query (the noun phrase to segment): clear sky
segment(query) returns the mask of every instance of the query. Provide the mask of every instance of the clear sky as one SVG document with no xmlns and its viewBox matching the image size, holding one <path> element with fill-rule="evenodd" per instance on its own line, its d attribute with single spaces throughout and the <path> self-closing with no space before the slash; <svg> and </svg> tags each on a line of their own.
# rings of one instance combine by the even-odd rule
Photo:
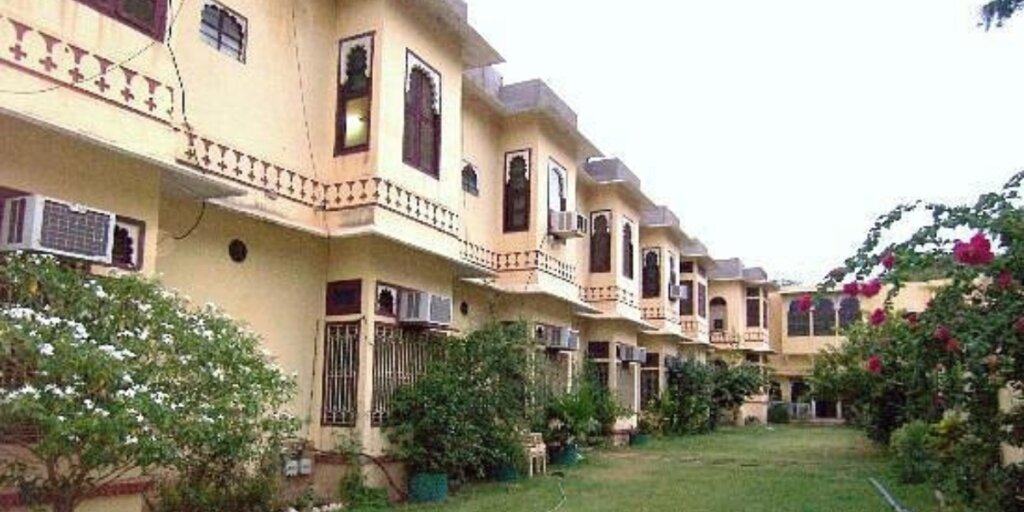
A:
<svg viewBox="0 0 1024 512">
<path fill-rule="evenodd" d="M 688 233 L 703 239 L 715 257 L 739 256 L 749 265 L 763 265 L 771 276 L 814 282 L 856 250 L 874 219 L 899 202 L 916 198 L 963 202 L 1000 185 L 1024 164 L 1024 17 L 988 34 L 976 25 L 979 0 L 731 0 L 631 0 L 469 0 L 471 21 L 510 62 L 500 67 L 507 83 L 542 77 L 579 113 L 581 128 L 606 155 L 619 156 L 638 174 L 652 199 L 673 208 Z"/>
</svg>

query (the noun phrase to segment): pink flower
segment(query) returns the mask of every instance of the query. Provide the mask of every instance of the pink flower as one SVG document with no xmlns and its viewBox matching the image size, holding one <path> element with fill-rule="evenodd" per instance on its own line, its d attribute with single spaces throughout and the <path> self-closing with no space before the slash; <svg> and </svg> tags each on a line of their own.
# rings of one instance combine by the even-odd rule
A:
<svg viewBox="0 0 1024 512">
<path fill-rule="evenodd" d="M 871 298 L 877 296 L 881 292 L 882 286 L 881 282 L 876 279 L 860 286 L 860 291 L 862 295 L 866 298 Z"/>
<path fill-rule="evenodd" d="M 947 352 L 954 353 L 958 353 L 960 350 L 960 342 L 955 338 L 950 338 L 946 343 L 945 348 Z"/>
<path fill-rule="evenodd" d="M 955 242 L 953 252 L 954 257 L 957 262 L 965 265 L 976 266 L 982 266 L 990 264 L 994 261 L 995 256 L 991 249 L 991 243 L 985 235 L 979 232 L 967 242 L 961 241 Z"/>
<path fill-rule="evenodd" d="M 884 309 L 878 308 L 872 313 L 870 317 L 870 321 L 871 325 L 875 326 L 879 326 L 885 323 L 887 319 L 887 314 Z"/>
<path fill-rule="evenodd" d="M 803 294 L 798 301 L 798 308 L 801 313 L 806 313 L 810 311 L 812 307 L 813 303 L 813 299 L 811 294 Z"/>
<path fill-rule="evenodd" d="M 890 270 L 895 266 L 896 261 L 895 256 L 891 253 L 886 253 L 881 259 L 881 263 L 885 269 Z"/>
<path fill-rule="evenodd" d="M 873 355 L 868 358 L 867 363 L 867 370 L 871 373 L 877 375 L 881 373 L 883 369 L 883 363 L 881 357 L 877 355 Z"/>
<path fill-rule="evenodd" d="M 945 326 L 940 326 L 933 332 L 933 337 L 936 341 L 945 342 L 951 339 L 952 337 L 950 330 Z"/>
<path fill-rule="evenodd" d="M 1014 278 L 1011 272 L 1004 270 L 999 275 L 996 280 L 998 287 L 1004 290 L 1007 290 L 1013 287 L 1014 283 Z"/>
<path fill-rule="evenodd" d="M 920 319 L 918 314 L 914 312 L 909 312 L 904 315 L 904 318 L 911 327 L 915 327 L 919 325 Z"/>
<path fill-rule="evenodd" d="M 844 284 L 843 289 L 844 294 L 851 297 L 855 297 L 860 294 L 861 286 L 858 282 L 852 282 Z"/>
</svg>

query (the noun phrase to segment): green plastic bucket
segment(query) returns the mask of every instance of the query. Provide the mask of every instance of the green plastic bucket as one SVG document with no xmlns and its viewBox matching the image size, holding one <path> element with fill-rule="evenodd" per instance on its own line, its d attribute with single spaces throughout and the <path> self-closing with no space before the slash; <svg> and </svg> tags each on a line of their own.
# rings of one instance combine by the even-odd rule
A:
<svg viewBox="0 0 1024 512">
<path fill-rule="evenodd" d="M 571 466 L 576 465 L 580 459 L 577 445 L 569 445 L 561 448 L 553 454 L 551 461 L 554 465 Z"/>
<path fill-rule="evenodd" d="M 498 482 L 513 482 L 519 480 L 520 476 L 519 472 L 514 466 L 504 466 L 496 468 L 494 475 Z"/>
<path fill-rule="evenodd" d="M 630 440 L 630 446 L 643 446 L 648 444 L 651 440 L 651 435 L 638 433 L 631 435 Z"/>
<path fill-rule="evenodd" d="M 414 473 L 410 479 L 409 488 L 409 500 L 414 503 L 433 503 L 446 501 L 448 494 L 448 475 L 441 473 Z"/>
</svg>

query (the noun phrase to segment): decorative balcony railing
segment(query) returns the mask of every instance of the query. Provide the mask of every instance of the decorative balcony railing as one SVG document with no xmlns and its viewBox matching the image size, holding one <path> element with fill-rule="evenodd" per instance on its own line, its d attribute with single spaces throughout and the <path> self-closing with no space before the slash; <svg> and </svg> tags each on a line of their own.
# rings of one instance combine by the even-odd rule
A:
<svg viewBox="0 0 1024 512">
<path fill-rule="evenodd" d="M 454 237 L 459 237 L 459 215 L 452 210 L 437 202 L 421 196 L 391 181 L 377 177 L 371 177 L 325 185 L 324 206 L 328 211 L 339 211 L 367 206 L 377 206 L 436 229 Z"/>
<path fill-rule="evenodd" d="M 319 181 L 295 171 L 246 153 L 225 144 L 197 134 L 191 131 L 182 131 L 185 147 L 179 162 L 207 174 L 213 174 L 226 179 L 261 191 L 274 197 L 282 197 L 312 207 L 321 206 L 324 195 L 324 185 Z"/>
<path fill-rule="evenodd" d="M 147 75 L 127 66 L 127 60 L 118 61 L 99 54 L 34 26 L 0 13 L 0 63 L 53 84 L 41 91 L 63 88 L 82 94 L 161 123 L 170 125 L 175 114 L 176 92 L 174 88 L 158 79 Z"/>
<path fill-rule="evenodd" d="M 185 147 L 179 162 L 205 173 L 212 174 L 263 192 L 274 197 L 281 197 L 304 205 L 329 211 L 341 211 L 368 206 L 379 207 L 438 230 L 450 236 L 458 237 L 459 215 L 447 207 L 383 178 L 372 177 L 333 183 L 325 183 L 302 173 L 249 154 L 225 144 L 188 130 L 182 131 Z"/>
<path fill-rule="evenodd" d="M 741 336 L 738 334 L 733 332 L 717 331 L 711 331 L 710 336 L 710 343 L 717 345 L 725 345 L 735 347 L 739 347 L 742 340 Z"/>
<path fill-rule="evenodd" d="M 551 276 L 571 284 L 576 284 L 576 269 L 574 265 L 565 262 L 545 252 L 537 250 L 525 251 L 516 251 L 504 253 L 498 253 L 479 245 L 467 241 L 463 241 L 462 259 L 477 266 L 499 273 L 530 271 L 537 271 Z"/>
<path fill-rule="evenodd" d="M 581 297 L 584 302 L 598 303 L 603 302 L 616 302 L 632 308 L 639 308 L 636 293 L 618 286 L 606 286 L 604 287 L 587 287 L 582 289 L 581 293 Z"/>
<path fill-rule="evenodd" d="M 680 317 L 677 310 L 674 308 L 669 307 L 667 308 L 663 305 L 654 305 L 652 306 L 642 306 L 641 309 L 642 318 L 645 320 L 654 321 L 663 321 L 674 324 L 680 324 Z"/>
<path fill-rule="evenodd" d="M 762 343 L 767 341 L 767 334 L 765 330 L 760 328 L 756 329 L 747 329 L 744 334 L 743 337 L 744 342 L 749 343 Z"/>
</svg>

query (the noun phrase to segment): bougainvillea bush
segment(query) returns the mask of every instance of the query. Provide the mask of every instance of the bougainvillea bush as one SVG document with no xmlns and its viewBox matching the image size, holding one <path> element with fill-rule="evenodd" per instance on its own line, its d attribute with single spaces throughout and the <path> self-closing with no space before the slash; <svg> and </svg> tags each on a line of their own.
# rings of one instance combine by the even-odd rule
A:
<svg viewBox="0 0 1024 512">
<path fill-rule="evenodd" d="M 150 280 L 136 277 L 98 277 L 42 255 L 10 255 L 0 262 L 0 281 L 4 288 L 0 304 L 0 426 L 23 425 L 36 434 L 31 438 L 4 436 L 8 452 L 0 458 L 0 485 L 15 485 L 28 503 L 50 503 L 57 512 L 73 511 L 92 491 L 119 478 L 145 475 L 159 469 L 171 469 L 186 485 L 230 487 L 274 452 L 279 442 L 294 431 L 297 422 L 281 410 L 293 395 L 293 381 L 272 364 L 262 350 L 259 339 L 211 306 L 196 311 L 182 298 Z"/>
<path fill-rule="evenodd" d="M 884 306 L 871 313 L 869 322 L 855 326 L 847 334 L 849 342 L 837 350 L 830 351 L 816 362 L 813 379 L 816 394 L 843 400 L 874 440 L 887 443 L 892 433 L 902 425 L 916 420 L 930 425 L 938 471 L 932 472 L 933 483 L 959 504 L 972 510 L 1024 510 L 1024 472 L 1021 465 L 1005 465 L 1001 459 L 1001 445 L 1024 446 L 1024 410 L 1019 406 L 1009 412 L 1000 410 L 999 393 L 1008 390 L 1021 392 L 1024 374 L 1024 213 L 1020 208 L 1021 172 L 999 191 L 983 195 L 973 204 L 958 206 L 919 202 L 902 205 L 877 220 L 857 254 L 829 276 L 822 289 L 860 290 L 870 278 L 891 285 Z M 935 295 L 924 312 L 895 312 L 892 299 L 910 282 L 922 277 L 938 278 Z M 903 240 L 884 244 L 909 214 L 925 212 L 930 220 Z"/>
</svg>

